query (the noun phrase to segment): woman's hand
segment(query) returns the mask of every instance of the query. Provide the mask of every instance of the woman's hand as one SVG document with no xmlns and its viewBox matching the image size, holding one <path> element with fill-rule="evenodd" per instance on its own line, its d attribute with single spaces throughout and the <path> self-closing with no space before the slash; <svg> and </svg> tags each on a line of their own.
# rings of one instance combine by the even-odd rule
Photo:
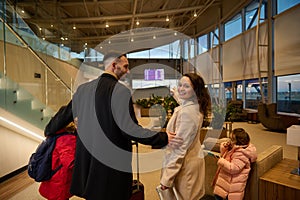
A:
<svg viewBox="0 0 300 200">
<path fill-rule="evenodd" d="M 224 148 L 228 150 L 231 150 L 232 146 L 232 142 L 230 141 L 226 142 L 224 142 L 223 145 Z"/>
<path fill-rule="evenodd" d="M 180 103 L 181 105 L 181 101 L 179 97 L 178 89 L 176 87 L 172 87 L 174 88 L 170 89 L 170 95 L 173 96 L 173 97 L 179 105 Z"/>
<path fill-rule="evenodd" d="M 176 134 L 171 132 L 167 132 L 168 136 L 168 142 L 169 140 L 168 146 L 172 148 L 177 148 L 183 144 L 183 139 L 180 137 L 176 137 Z"/>
</svg>

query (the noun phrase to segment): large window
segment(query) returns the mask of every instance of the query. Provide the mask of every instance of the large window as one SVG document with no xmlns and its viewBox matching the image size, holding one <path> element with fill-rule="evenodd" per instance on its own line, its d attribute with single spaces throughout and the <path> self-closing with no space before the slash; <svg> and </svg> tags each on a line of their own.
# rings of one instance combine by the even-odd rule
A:
<svg viewBox="0 0 300 200">
<path fill-rule="evenodd" d="M 158 58 L 164 59 L 165 58 L 170 59 L 174 58 L 172 59 L 180 58 L 180 41 L 178 40 L 174 42 L 173 42 L 170 44 L 165 45 L 148 50 L 141 51 L 132 53 L 130 53 L 126 56 L 129 58 L 145 58 L 149 59 Z"/>
<path fill-rule="evenodd" d="M 277 94 L 277 99 L 278 111 L 285 112 L 297 113 L 300 114 L 300 74 L 296 74 L 298 75 L 294 75 L 282 76 L 278 77 L 277 82 L 278 87 Z"/>
</svg>

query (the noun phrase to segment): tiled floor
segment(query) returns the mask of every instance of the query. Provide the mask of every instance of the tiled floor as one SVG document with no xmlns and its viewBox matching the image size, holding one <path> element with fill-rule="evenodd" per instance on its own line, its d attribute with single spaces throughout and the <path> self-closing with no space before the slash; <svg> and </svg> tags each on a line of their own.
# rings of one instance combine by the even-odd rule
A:
<svg viewBox="0 0 300 200">
<path fill-rule="evenodd" d="M 268 131 L 260 124 L 250 124 L 246 122 L 233 122 L 233 128 L 241 127 L 245 129 L 250 135 L 252 143 L 257 147 L 258 154 L 265 149 L 274 144 L 280 145 L 284 148 L 283 155 L 284 157 L 296 160 L 297 158 L 297 147 L 290 146 L 286 145 L 286 133 L 277 133 Z M 145 186 L 145 200 L 157 200 L 159 199 L 156 193 L 155 188 L 159 183 L 160 169 L 155 171 L 146 173 L 141 173 L 140 177 L 142 182 Z M 16 194 L 11 198 L 7 200 L 40 200 L 44 199 L 38 194 L 38 189 L 39 183 L 33 183 L 27 187 L 27 188 Z M 140 152 L 149 151 L 149 148 L 141 145 Z M 81 198 L 76 197 L 72 197 L 71 200 L 80 200 Z"/>
</svg>

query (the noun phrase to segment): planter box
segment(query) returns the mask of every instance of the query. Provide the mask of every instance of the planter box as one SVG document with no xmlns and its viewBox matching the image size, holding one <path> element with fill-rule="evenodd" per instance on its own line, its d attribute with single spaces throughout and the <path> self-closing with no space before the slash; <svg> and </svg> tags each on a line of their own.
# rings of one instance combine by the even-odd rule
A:
<svg viewBox="0 0 300 200">
<path fill-rule="evenodd" d="M 141 108 L 140 113 L 142 118 L 143 117 L 157 117 L 161 116 L 162 111 L 159 109 L 153 108 L 149 109 L 151 108 Z"/>
</svg>

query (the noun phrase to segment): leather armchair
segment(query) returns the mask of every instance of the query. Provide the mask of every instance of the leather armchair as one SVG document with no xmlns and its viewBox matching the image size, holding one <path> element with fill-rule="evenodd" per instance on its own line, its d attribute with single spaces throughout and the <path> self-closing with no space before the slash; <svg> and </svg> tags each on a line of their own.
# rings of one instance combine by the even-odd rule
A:
<svg viewBox="0 0 300 200">
<path fill-rule="evenodd" d="M 287 128 L 291 126 L 292 125 L 299 124 L 299 118 L 295 116 L 286 115 L 277 113 L 277 105 L 276 103 L 266 104 L 262 104 L 262 103 L 258 105 L 258 117 L 263 126 L 264 126 L 268 129 L 279 132 L 286 132 Z"/>
</svg>

